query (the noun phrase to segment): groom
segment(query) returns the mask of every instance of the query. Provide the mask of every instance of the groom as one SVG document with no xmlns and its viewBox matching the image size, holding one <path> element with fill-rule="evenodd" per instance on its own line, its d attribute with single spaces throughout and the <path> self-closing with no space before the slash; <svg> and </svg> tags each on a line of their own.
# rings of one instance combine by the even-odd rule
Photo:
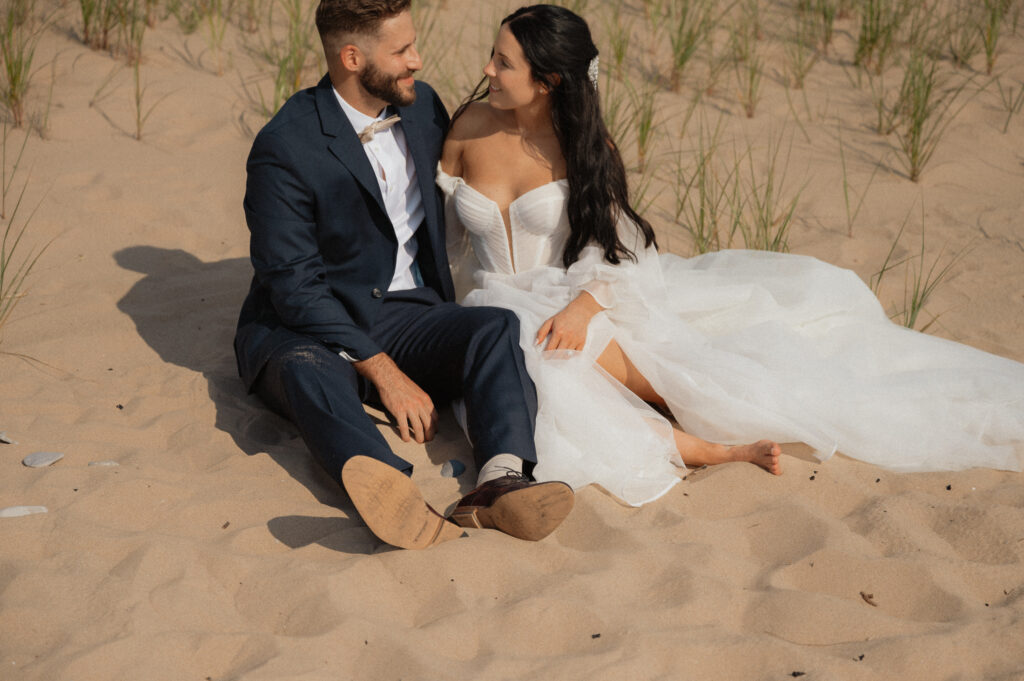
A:
<svg viewBox="0 0 1024 681">
<path fill-rule="evenodd" d="M 405 548 L 422 548 L 462 535 L 461 527 L 492 527 L 520 538 L 538 540 L 555 529 L 573 507 L 572 489 L 562 483 L 533 483 L 527 474 L 537 460 L 533 442 L 537 395 L 523 364 L 516 316 L 498 308 L 464 308 L 456 305 L 445 248 L 443 207 L 433 180 L 449 118 L 435 91 L 412 76 L 421 67 L 408 0 L 321 0 L 315 19 L 327 58 L 328 73 L 316 87 L 295 94 L 257 135 L 248 160 L 244 208 L 251 235 L 251 258 L 255 275 L 240 316 L 234 345 L 242 380 L 273 409 L 295 423 L 310 451 L 332 478 L 342 483 L 365 522 L 382 541 Z M 460 501 L 450 520 L 427 505 L 410 477 L 412 465 L 394 454 L 363 407 L 363 401 L 384 407 L 393 417 L 403 441 L 429 442 L 437 427 L 436 403 L 465 398 L 468 432 L 479 472 L 478 487 Z"/>
</svg>

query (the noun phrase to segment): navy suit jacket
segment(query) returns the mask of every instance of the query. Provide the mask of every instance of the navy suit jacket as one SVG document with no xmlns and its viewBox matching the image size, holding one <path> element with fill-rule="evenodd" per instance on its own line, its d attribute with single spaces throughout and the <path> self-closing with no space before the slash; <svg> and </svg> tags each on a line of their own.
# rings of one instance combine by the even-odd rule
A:
<svg viewBox="0 0 1024 681">
<path fill-rule="evenodd" d="M 368 335 L 394 273 L 398 244 L 373 171 L 355 131 L 337 101 L 328 75 L 317 86 L 295 94 L 257 135 L 247 162 L 247 180 L 244 209 L 251 236 L 251 258 L 255 274 L 239 318 L 234 344 L 240 375 L 250 390 L 273 351 L 297 333 L 313 338 L 335 352 L 344 351 L 355 359 L 366 359 L 382 350 Z M 449 302 L 455 297 L 445 249 L 443 203 L 433 179 L 450 118 L 435 92 L 426 83 L 416 82 L 416 103 L 398 109 L 408 149 L 414 161 L 426 219 L 417 231 L 419 268 L 425 284 Z"/>
</svg>

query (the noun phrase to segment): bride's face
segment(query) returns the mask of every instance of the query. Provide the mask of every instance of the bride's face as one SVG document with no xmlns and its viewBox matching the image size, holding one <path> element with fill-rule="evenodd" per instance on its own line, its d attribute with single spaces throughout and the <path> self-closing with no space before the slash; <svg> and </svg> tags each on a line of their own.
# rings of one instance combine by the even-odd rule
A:
<svg viewBox="0 0 1024 681">
<path fill-rule="evenodd" d="M 530 66 L 520 45 L 506 24 L 500 30 L 495 42 L 491 59 L 483 69 L 484 74 L 489 78 L 490 83 L 488 100 L 491 106 L 504 110 L 516 109 L 534 103 L 538 97 L 547 97 L 547 89 L 543 84 L 533 79 Z"/>
</svg>

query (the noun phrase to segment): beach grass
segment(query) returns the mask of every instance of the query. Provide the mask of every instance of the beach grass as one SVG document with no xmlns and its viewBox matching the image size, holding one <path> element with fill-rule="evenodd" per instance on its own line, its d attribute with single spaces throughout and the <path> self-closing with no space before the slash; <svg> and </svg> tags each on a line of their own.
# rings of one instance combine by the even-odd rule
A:
<svg viewBox="0 0 1024 681">
<path fill-rule="evenodd" d="M 621 148 L 627 132 L 633 127 L 636 115 L 629 98 L 627 88 L 612 76 L 611 70 L 607 68 L 603 84 L 599 90 L 603 118 L 605 125 L 616 144 Z"/>
<path fill-rule="evenodd" d="M 3 331 L 16 306 L 24 295 L 27 279 L 46 247 L 35 249 L 27 248 L 23 241 L 33 218 L 35 211 L 18 224 L 28 182 L 24 182 L 8 216 L 8 195 L 12 190 L 15 177 L 18 173 L 22 162 L 28 135 L 24 135 L 24 139 L 15 158 L 9 176 L 7 170 L 7 152 L 10 130 L 5 122 L 3 129 L 2 144 L 3 185 L 3 203 L 0 209 L 0 219 L 4 221 L 2 241 L 0 239 L 0 344 L 3 339 Z"/>
<path fill-rule="evenodd" d="M 826 56 L 833 41 L 836 17 L 839 12 L 839 3 L 835 0 L 816 0 L 814 9 L 817 14 L 822 53 Z"/>
<path fill-rule="evenodd" d="M 1021 112 L 1024 107 L 1024 81 L 1020 82 L 1020 87 L 1015 89 L 1013 86 L 1003 87 L 1001 80 L 997 77 L 996 82 L 1002 105 L 1007 114 L 1006 119 L 1001 133 L 1006 134 L 1008 130 L 1013 116 Z"/>
<path fill-rule="evenodd" d="M 110 49 L 111 45 L 110 39 L 112 31 L 117 27 L 119 19 L 119 3 L 125 0 L 78 0 L 81 11 L 83 29 L 82 38 L 84 43 L 94 49 L 101 50 Z"/>
<path fill-rule="evenodd" d="M 931 315 L 931 320 L 917 329 L 922 313 L 938 287 L 948 280 L 954 268 L 971 250 L 967 247 L 947 252 L 947 246 L 943 247 L 935 258 L 928 262 L 926 248 L 926 230 L 925 203 L 923 198 L 919 201 L 921 218 L 921 233 L 919 251 L 914 255 L 907 255 L 897 259 L 896 254 L 915 205 L 911 206 L 900 225 L 880 269 L 871 277 L 870 286 L 877 296 L 880 292 L 882 281 L 888 273 L 904 265 L 903 308 L 890 313 L 890 318 L 908 328 L 926 332 L 937 320 L 940 315 Z"/>
<path fill-rule="evenodd" d="M 816 37 L 819 33 L 816 20 L 816 16 L 809 13 L 794 13 L 793 18 L 793 25 L 789 39 L 785 41 L 786 67 L 789 77 L 789 85 L 795 89 L 802 89 L 807 76 L 817 61 L 819 56 L 815 44 Z"/>
<path fill-rule="evenodd" d="M 700 89 L 707 95 L 713 95 L 717 90 L 723 76 L 728 70 L 733 61 L 731 45 L 731 39 L 722 46 L 718 46 L 710 36 L 705 42 L 706 48 L 705 60 L 706 64 L 706 74 Z"/>
<path fill-rule="evenodd" d="M 747 218 L 740 222 L 740 231 L 745 248 L 751 249 L 783 252 L 789 250 L 789 231 L 803 190 L 799 190 L 790 196 L 786 196 L 786 178 L 792 151 L 792 140 L 787 148 L 785 157 L 780 159 L 783 143 L 783 135 L 776 138 L 769 136 L 764 169 L 758 172 L 753 146 L 748 143 L 745 154 L 747 172 L 743 189 Z"/>
<path fill-rule="evenodd" d="M 632 41 L 632 20 L 623 19 L 621 3 L 614 3 L 612 11 L 605 23 L 605 34 L 608 41 L 614 67 L 614 75 L 617 79 L 622 76 L 626 58 Z"/>
<path fill-rule="evenodd" d="M 225 67 L 224 60 L 225 56 L 223 46 L 229 21 L 228 20 L 229 8 L 225 6 L 224 0 L 209 0 L 210 4 L 205 20 L 207 41 L 215 56 L 216 62 L 216 72 L 218 76 L 223 76 Z"/>
<path fill-rule="evenodd" d="M 3 69 L 0 73 L 0 100 L 9 113 L 16 127 L 22 127 L 26 118 L 26 97 L 31 85 L 33 74 L 33 62 L 40 35 L 40 29 L 31 26 L 31 16 L 27 16 L 29 10 L 23 8 L 19 9 L 16 3 L 8 6 L 0 19 L 0 55 L 3 61 Z"/>
<path fill-rule="evenodd" d="M 742 7 L 738 18 L 734 22 L 731 37 L 731 43 L 734 66 L 737 78 L 737 87 L 738 97 L 747 118 L 753 118 L 761 95 L 761 86 L 764 69 L 764 63 L 758 43 L 758 35 L 760 28 L 760 18 L 756 2 L 747 1 Z"/>
<path fill-rule="evenodd" d="M 248 49 L 270 67 L 272 81 L 270 98 L 265 97 L 262 88 L 257 86 L 260 111 L 268 118 L 276 112 L 288 97 L 302 87 L 304 74 L 311 57 L 315 52 L 313 37 L 309 30 L 316 6 L 304 0 L 275 0 L 267 5 L 267 21 L 261 24 L 258 31 L 249 41 Z M 283 27 L 279 28 L 275 16 L 275 9 L 284 15 Z"/>
<path fill-rule="evenodd" d="M 633 114 L 629 117 L 633 121 L 634 134 L 636 142 L 637 170 L 642 174 L 645 170 L 652 145 L 660 127 L 656 118 L 657 111 L 656 104 L 657 87 L 646 78 L 637 85 L 627 81 L 626 85 Z"/>
<path fill-rule="evenodd" d="M 859 7 L 860 17 L 860 29 L 858 35 L 854 64 L 866 68 L 874 68 L 875 74 L 881 74 L 895 47 L 899 31 L 906 14 L 905 8 L 899 4 L 897 0 L 862 0 Z"/>
<path fill-rule="evenodd" d="M 57 78 L 56 70 L 58 61 L 56 57 L 50 63 L 50 79 L 45 106 L 40 110 L 32 110 L 28 113 L 30 128 L 36 132 L 41 139 L 45 139 L 49 133 L 49 119 L 53 103 L 53 96 Z"/>
<path fill-rule="evenodd" d="M 732 236 L 739 230 L 743 204 L 739 181 L 740 165 L 737 161 L 724 171 L 716 165 L 724 123 L 720 118 L 718 123 L 712 131 L 702 119 L 696 138 L 697 150 L 681 149 L 674 154 L 674 182 L 672 186 L 675 194 L 674 219 L 682 225 L 691 236 L 695 251 L 700 254 L 719 249 L 730 244 Z M 691 170 L 690 158 L 695 165 Z"/>
<path fill-rule="evenodd" d="M 849 179 L 845 148 L 842 138 L 841 127 L 837 127 L 837 132 L 839 155 L 843 179 L 842 183 L 845 213 L 847 224 L 847 237 L 852 239 L 854 231 L 854 224 L 863 206 L 865 200 L 878 172 L 883 166 L 884 162 L 876 163 L 866 185 L 857 200 L 856 206 L 851 207 L 851 195 L 852 189 Z"/>
<path fill-rule="evenodd" d="M 934 153 L 948 126 L 962 107 L 954 110 L 953 106 L 964 92 L 971 79 L 966 80 L 957 86 L 946 86 L 947 79 L 940 73 L 938 63 L 927 55 L 916 51 L 911 56 L 904 72 L 904 77 L 900 92 L 900 122 L 896 129 L 902 161 L 910 179 L 915 182 L 919 181 L 922 172 Z"/>
<path fill-rule="evenodd" d="M 939 315 L 932 315 L 929 321 L 918 328 L 921 313 L 937 288 L 950 277 L 954 268 L 970 251 L 966 248 L 947 253 L 945 246 L 929 264 L 926 263 L 925 241 L 925 232 L 922 225 L 922 230 L 919 254 L 908 263 L 906 283 L 904 290 L 904 308 L 899 318 L 904 327 L 925 332 L 937 321 Z"/>
<path fill-rule="evenodd" d="M 148 23 L 148 8 L 145 0 L 125 0 L 119 9 L 120 42 L 123 46 L 126 58 L 129 64 L 137 64 L 142 58 L 142 47 Z"/>
<path fill-rule="evenodd" d="M 155 101 L 147 102 L 147 94 L 148 86 L 142 85 L 141 66 L 140 61 L 135 61 L 132 66 L 133 86 L 133 106 L 135 129 L 135 140 L 142 141 L 144 126 L 159 103 L 168 97 L 169 93 L 162 96 Z"/>
<path fill-rule="evenodd" d="M 711 7 L 707 0 L 679 0 L 675 3 L 670 4 L 665 17 L 669 26 L 669 39 L 671 50 L 670 84 L 673 92 L 681 92 L 683 73 L 697 54 L 702 43 L 707 39 L 711 21 Z"/>
<path fill-rule="evenodd" d="M 981 26 L 981 40 L 986 59 L 986 74 L 991 76 L 996 61 L 1002 27 L 1009 4 L 1006 0 L 983 0 L 984 20 Z"/>
<path fill-rule="evenodd" d="M 981 51 L 983 30 L 980 15 L 984 8 L 978 0 L 958 0 L 950 15 L 949 48 L 954 64 L 961 67 L 969 67 L 972 59 Z"/>
</svg>

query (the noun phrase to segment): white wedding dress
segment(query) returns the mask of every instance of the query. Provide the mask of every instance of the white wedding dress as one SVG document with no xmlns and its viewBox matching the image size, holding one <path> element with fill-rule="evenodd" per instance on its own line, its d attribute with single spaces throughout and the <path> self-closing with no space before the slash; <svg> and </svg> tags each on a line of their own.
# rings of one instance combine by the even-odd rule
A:
<svg viewBox="0 0 1024 681">
<path fill-rule="evenodd" d="M 464 304 L 511 308 L 521 321 L 521 346 L 538 394 L 536 441 L 539 461 L 533 474 L 540 480 L 562 480 L 578 488 L 595 482 L 631 505 L 655 500 L 680 480 L 679 461 L 668 421 L 598 367 L 595 359 L 614 338 L 667 404 L 683 430 L 716 443 L 747 443 L 762 439 L 808 443 L 823 461 L 836 452 L 899 471 L 959 470 L 977 466 L 1020 471 L 1024 462 L 1024 364 L 892 324 L 868 287 L 854 273 L 806 256 L 755 251 L 723 251 L 686 259 L 644 248 L 631 224 L 619 234 L 638 256 L 637 263 L 607 264 L 598 246 L 585 247 L 578 261 L 566 270 L 560 262 L 569 231 L 566 180 L 549 183 L 524 194 L 510 205 L 510 238 L 498 205 L 462 180 L 439 171 L 436 179 L 446 196 L 448 248 L 457 290 Z M 546 352 L 533 341 L 541 324 L 586 290 L 605 308 L 591 322 L 582 352 Z"/>
</svg>

